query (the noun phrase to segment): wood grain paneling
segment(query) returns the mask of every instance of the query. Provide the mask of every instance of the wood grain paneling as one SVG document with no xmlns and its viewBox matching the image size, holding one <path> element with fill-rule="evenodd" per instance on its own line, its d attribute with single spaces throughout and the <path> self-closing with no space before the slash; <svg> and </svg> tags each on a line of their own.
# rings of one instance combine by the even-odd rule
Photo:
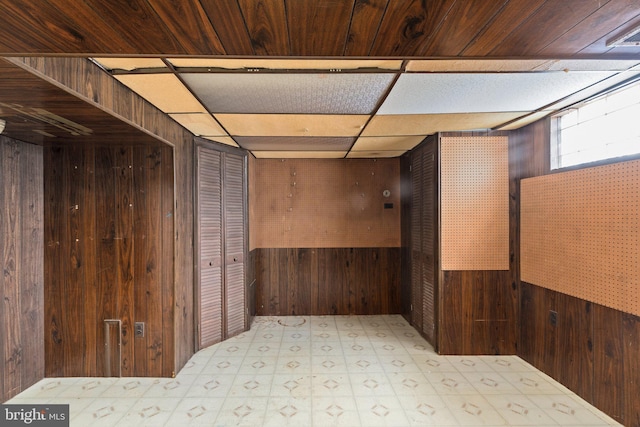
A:
<svg viewBox="0 0 640 427">
<path fill-rule="evenodd" d="M 3 239 L 0 243 L 0 302 L 2 309 L 0 313 L 0 356 L 2 363 L 0 370 L 0 403 L 10 399 L 44 377 L 43 320 L 43 287 L 44 277 L 43 260 L 44 256 L 43 181 L 42 169 L 43 165 L 42 148 L 0 136 L 0 235 Z"/>
<path fill-rule="evenodd" d="M 164 155 L 173 157 L 173 166 L 169 160 L 164 162 L 165 168 L 175 167 L 174 186 L 164 187 L 163 208 L 166 237 L 171 234 L 174 243 L 172 247 L 164 246 L 163 259 L 173 258 L 174 262 L 165 266 L 166 284 L 164 291 L 164 317 L 174 324 L 163 329 L 165 353 L 174 357 L 163 357 L 164 371 L 175 375 L 193 354 L 195 334 L 193 312 L 194 307 L 193 274 L 193 136 L 156 108 L 122 85 L 118 84 L 112 77 L 90 61 L 80 58 L 10 58 L 11 62 L 82 100 L 84 110 L 88 104 L 115 117 L 116 129 L 123 122 L 143 132 L 132 133 L 129 127 L 126 132 L 91 139 L 92 142 L 136 145 L 141 138 L 147 141 L 146 145 L 153 145 L 160 141 L 172 147 L 174 151 Z M 100 119 L 104 122 L 103 126 L 111 132 L 114 128 L 111 122 Z M 173 336 L 172 340 L 167 341 L 166 336 Z"/>
<path fill-rule="evenodd" d="M 297 36 L 290 37 L 291 55 L 297 56 L 304 55 L 338 56 L 343 54 L 353 8 L 354 0 L 319 0 L 314 2 L 288 1 L 286 5 L 287 15 L 287 23 L 290 33 Z"/>
<path fill-rule="evenodd" d="M 447 271 L 443 272 L 439 330 L 439 353 L 444 354 L 514 354 L 516 350 L 515 332 L 517 325 L 514 305 L 510 294 L 516 291 L 511 288 L 509 271 L 484 271 Z"/>
<path fill-rule="evenodd" d="M 458 56 L 470 40 L 474 40 L 479 32 L 483 29 L 487 22 L 491 22 L 494 17 L 501 12 L 508 2 L 504 0 L 499 1 L 485 2 L 463 1 L 456 1 L 448 12 L 444 22 L 434 31 L 429 44 L 423 52 L 423 55 L 432 56 L 450 55 L 455 52 L 454 56 Z M 454 51 L 459 48 L 458 52 Z"/>
<path fill-rule="evenodd" d="M 372 47 L 376 35 L 389 2 L 389 0 L 355 0 L 354 7 L 345 48 L 344 55 L 349 56 L 364 56 L 368 55 Z"/>
<path fill-rule="evenodd" d="M 293 159 L 259 159 L 254 162 L 255 180 L 254 191 L 256 195 L 253 222 L 250 226 L 253 244 L 258 248 L 323 247 L 400 247 L 400 204 L 399 159 L 362 160 L 356 159 L 323 160 Z M 384 190 L 390 190 L 390 197 L 383 196 Z M 385 204 L 391 204 L 389 208 L 385 208 Z"/>
<path fill-rule="evenodd" d="M 172 303 L 173 299 L 164 295 L 173 282 L 173 223 L 164 222 L 165 196 L 173 200 L 173 156 L 169 147 L 53 147 L 45 149 L 45 236 L 47 243 L 45 267 L 46 371 L 47 376 L 99 376 L 107 373 L 105 348 L 104 319 L 122 320 L 122 347 L 112 346 L 111 361 L 117 360 L 119 350 L 122 358 L 120 367 L 123 376 L 170 376 L 173 372 L 173 353 L 165 351 L 164 341 L 173 341 L 173 317 L 163 305 Z M 133 322 L 145 322 L 145 338 L 134 338 Z M 116 374 L 120 369 L 111 369 L 111 374 Z"/>
<path fill-rule="evenodd" d="M 627 314 L 623 314 L 623 331 L 623 382 L 615 385 L 619 388 L 622 387 L 624 395 L 624 420 L 625 425 L 635 426 L 640 425 L 640 400 L 636 397 L 640 395 L 640 367 L 638 363 L 640 359 L 640 317 Z"/>
<path fill-rule="evenodd" d="M 443 20 L 456 0 L 440 0 L 428 2 L 416 0 L 398 2 L 390 1 L 377 34 L 375 42 L 370 54 L 376 56 L 392 55 L 397 56 L 420 55 L 425 49 L 429 42 L 434 30 L 438 29 L 442 24 Z"/>
<path fill-rule="evenodd" d="M 289 55 L 290 49 L 286 21 L 286 14 L 284 0 L 260 0 L 256 1 L 252 0 L 239 0 L 239 5 L 245 20 L 253 49 L 256 55 Z"/>
<path fill-rule="evenodd" d="M 0 54 L 9 55 L 23 54 L 118 55 L 166 55 L 321 56 L 355 56 L 402 57 L 509 56 L 570 57 L 583 54 L 632 57 L 640 52 L 640 47 L 612 48 L 606 46 L 606 41 L 631 28 L 637 21 L 637 8 L 632 0 L 597 1 L 591 0 L 543 1 L 512 0 L 488 1 L 436 0 L 429 1 L 343 0 L 302 1 L 298 0 L 185 0 L 179 3 L 174 0 L 133 0 L 126 2 L 105 2 L 90 0 L 78 4 L 55 0 L 36 5 L 27 0 L 15 0 L 5 6 L 5 12 L 0 18 Z"/>
<path fill-rule="evenodd" d="M 240 7 L 237 1 L 233 0 L 201 0 L 200 2 L 210 19 L 224 48 L 224 52 L 234 55 L 252 55 L 254 53 Z"/>
<path fill-rule="evenodd" d="M 257 315 L 320 315 L 383 314 L 400 313 L 400 248 L 263 248 L 256 251 L 256 263 Z"/>
<path fill-rule="evenodd" d="M 553 2 L 547 2 L 538 9 L 525 21 L 504 38 L 500 43 L 491 50 L 491 55 L 498 56 L 508 56 L 513 54 L 528 55 L 534 55 L 540 52 L 545 47 L 564 34 L 569 29 L 580 23 L 602 7 L 603 2 L 591 0 L 587 1 L 574 0 L 559 3 Z"/>
<path fill-rule="evenodd" d="M 594 304 L 593 309 L 593 364 L 593 404 L 621 423 L 624 419 L 624 388 L 620 384 L 625 384 L 624 365 L 625 338 L 624 321 L 624 316 L 622 312 Z"/>
</svg>

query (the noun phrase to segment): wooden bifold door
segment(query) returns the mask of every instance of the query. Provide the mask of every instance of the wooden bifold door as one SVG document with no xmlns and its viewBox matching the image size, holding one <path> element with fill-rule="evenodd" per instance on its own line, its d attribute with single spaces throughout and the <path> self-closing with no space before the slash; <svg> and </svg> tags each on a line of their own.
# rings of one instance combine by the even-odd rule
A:
<svg viewBox="0 0 640 427">
<path fill-rule="evenodd" d="M 242 153 L 222 151 L 201 143 L 196 149 L 196 258 L 197 264 L 196 268 L 197 290 L 196 294 L 197 338 L 198 349 L 204 348 L 245 331 L 247 327 L 247 307 L 245 286 L 246 232 L 247 228 L 246 189 L 246 156 Z"/>
</svg>

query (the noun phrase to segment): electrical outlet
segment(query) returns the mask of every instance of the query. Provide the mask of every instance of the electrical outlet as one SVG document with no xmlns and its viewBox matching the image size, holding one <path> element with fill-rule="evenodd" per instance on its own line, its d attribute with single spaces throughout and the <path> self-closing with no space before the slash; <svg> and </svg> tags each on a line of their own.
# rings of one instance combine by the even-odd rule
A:
<svg viewBox="0 0 640 427">
<path fill-rule="evenodd" d="M 144 322 L 135 322 L 134 327 L 134 335 L 136 338 L 140 338 L 144 337 L 145 333 L 145 326 Z"/>
</svg>

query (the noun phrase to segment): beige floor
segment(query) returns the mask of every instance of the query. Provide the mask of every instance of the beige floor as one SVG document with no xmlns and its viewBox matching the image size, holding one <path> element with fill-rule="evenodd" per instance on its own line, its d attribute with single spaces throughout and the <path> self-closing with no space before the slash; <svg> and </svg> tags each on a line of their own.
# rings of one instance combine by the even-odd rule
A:
<svg viewBox="0 0 640 427">
<path fill-rule="evenodd" d="M 100 426 L 334 426 L 539 426 L 606 426 L 618 424 L 550 378 L 515 356 L 494 357 L 438 356 L 401 316 L 257 317 L 251 330 L 240 336 L 201 351 L 193 357 L 175 379 L 133 378 L 71 378 L 43 380 L 7 403 L 70 403 L 71 427 Z"/>
</svg>

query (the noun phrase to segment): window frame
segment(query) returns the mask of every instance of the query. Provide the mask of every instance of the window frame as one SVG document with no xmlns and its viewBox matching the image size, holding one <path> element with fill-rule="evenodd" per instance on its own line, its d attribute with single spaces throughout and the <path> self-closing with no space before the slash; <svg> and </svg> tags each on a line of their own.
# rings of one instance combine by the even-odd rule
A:
<svg viewBox="0 0 640 427">
<path fill-rule="evenodd" d="M 560 157 L 561 135 L 561 130 L 559 124 L 562 116 L 567 114 L 571 110 L 577 110 L 588 104 L 604 98 L 618 91 L 634 85 L 640 85 L 640 76 L 636 76 L 626 81 L 621 83 L 581 101 L 566 107 L 553 113 L 549 117 L 549 149 L 547 158 L 549 171 L 551 173 L 568 171 L 611 164 L 640 159 L 640 152 L 619 156 L 595 160 L 567 166 L 558 166 L 558 161 Z"/>
</svg>

